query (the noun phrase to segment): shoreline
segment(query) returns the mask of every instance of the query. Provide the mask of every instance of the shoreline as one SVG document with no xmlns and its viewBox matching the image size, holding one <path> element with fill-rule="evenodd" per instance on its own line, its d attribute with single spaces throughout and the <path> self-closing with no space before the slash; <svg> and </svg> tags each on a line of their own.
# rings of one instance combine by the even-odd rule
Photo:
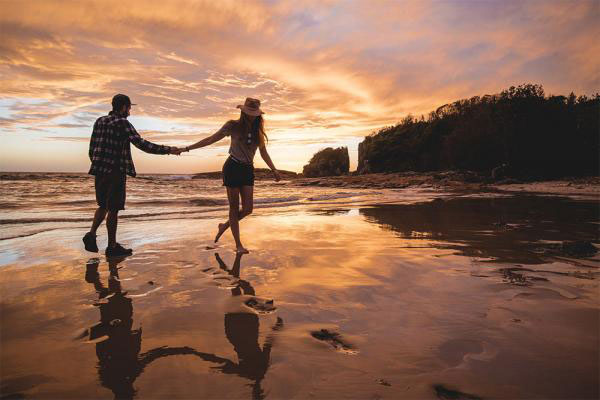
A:
<svg viewBox="0 0 600 400">
<path fill-rule="evenodd" d="M 471 172 L 446 171 L 425 173 L 413 172 L 389 173 L 380 173 L 309 178 L 299 178 L 291 182 L 294 186 L 310 186 L 379 189 L 401 189 L 422 186 L 430 186 L 438 189 L 452 191 L 514 192 L 521 192 L 564 195 L 600 195 L 600 177 L 588 177 L 566 178 L 550 180 L 523 182 L 513 179 L 507 179 L 490 182 L 486 181 L 480 176 Z"/>
<path fill-rule="evenodd" d="M 308 178 L 291 171 L 279 170 L 283 180 L 277 184 L 301 187 L 346 188 L 369 189 L 399 189 L 425 187 L 452 192 L 481 192 L 546 194 L 567 195 L 600 196 L 600 176 L 576 177 L 566 177 L 558 179 L 522 181 L 511 178 L 493 181 L 489 177 L 469 171 L 400 172 L 357 174 L 351 173 L 347 175 L 316 177 Z M 71 176 L 75 178 L 90 177 L 85 172 L 12 172 L 2 171 L 0 175 L 0 181 L 43 180 L 47 176 Z M 186 177 L 192 180 L 219 180 L 223 177 L 220 171 L 184 174 L 168 173 L 140 173 L 135 179 L 143 180 L 153 176 L 161 178 L 178 177 Z M 255 168 L 255 181 L 260 182 L 274 182 L 272 172 L 265 168 Z"/>
</svg>

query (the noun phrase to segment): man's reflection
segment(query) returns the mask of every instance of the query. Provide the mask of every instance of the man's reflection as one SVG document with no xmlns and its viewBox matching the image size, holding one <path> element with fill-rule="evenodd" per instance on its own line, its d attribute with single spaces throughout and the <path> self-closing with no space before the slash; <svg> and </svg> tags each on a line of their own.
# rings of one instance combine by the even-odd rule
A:
<svg viewBox="0 0 600 400">
<path fill-rule="evenodd" d="M 116 398 L 132 398 L 135 393 L 133 383 L 141 371 L 138 359 L 141 347 L 142 329 L 133 329 L 133 309 L 132 300 L 126 296 L 127 292 L 123 292 L 118 273 L 118 264 L 125 258 L 110 258 L 109 263 L 108 289 L 100 280 L 98 269 L 99 261 L 93 260 L 86 265 L 85 281 L 94 285 L 99 297 L 100 322 L 90 328 L 89 337 L 91 341 L 98 340 L 96 344 L 96 353 L 99 361 L 98 366 L 99 377 L 102 385 L 112 390 Z"/>
<path fill-rule="evenodd" d="M 226 313 L 224 319 L 226 336 L 234 348 L 238 356 L 238 364 L 228 363 L 218 368 L 225 373 L 238 375 L 254 381 L 252 394 L 254 399 L 261 399 L 265 397 L 261 385 L 270 364 L 270 355 L 273 342 L 272 336 L 268 336 L 262 349 L 258 343 L 259 331 L 259 319 L 257 314 L 251 313 Z M 228 268 L 217 252 L 215 257 L 221 269 L 238 279 L 236 287 L 231 290 L 232 296 L 247 295 L 255 296 L 255 291 L 251 284 L 247 281 L 240 279 L 240 265 L 243 254 L 237 254 L 232 269 Z M 279 317 L 272 329 L 277 330 L 282 327 L 283 322 Z"/>
<path fill-rule="evenodd" d="M 106 287 L 101 280 L 98 271 L 99 259 L 92 259 L 86 264 L 85 281 L 93 284 L 98 296 L 98 305 L 100 312 L 100 322 L 88 329 L 89 341 L 96 341 L 96 352 L 98 359 L 98 371 L 101 384 L 112 391 L 116 399 L 132 399 L 136 392 L 133 383 L 149 364 L 159 358 L 175 355 L 193 355 L 205 361 L 220 365 L 215 368 L 226 374 L 234 374 L 253 381 L 252 399 L 261 399 L 265 397 L 261 384 L 268 369 L 273 338 L 268 336 L 262 349 L 258 344 L 259 328 L 259 317 L 253 313 L 225 313 L 225 334 L 238 355 L 238 363 L 209 353 L 200 352 L 191 347 L 170 347 L 166 346 L 155 348 L 140 354 L 142 338 L 142 328 L 133 329 L 133 302 L 122 289 L 117 266 L 125 258 L 109 259 L 109 275 Z M 232 291 L 232 296 L 247 295 L 255 296 L 254 289 L 249 282 L 240 279 Z M 231 271 L 219 256 L 215 254 L 219 266 L 229 274 L 239 279 L 241 255 L 237 255 Z M 272 329 L 277 330 L 282 327 L 283 322 L 279 317 Z"/>
</svg>

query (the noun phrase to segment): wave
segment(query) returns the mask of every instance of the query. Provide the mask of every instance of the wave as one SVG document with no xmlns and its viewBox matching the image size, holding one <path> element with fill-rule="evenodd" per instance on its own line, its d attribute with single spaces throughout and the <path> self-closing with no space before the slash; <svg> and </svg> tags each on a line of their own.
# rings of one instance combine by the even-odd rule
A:
<svg viewBox="0 0 600 400">
<path fill-rule="evenodd" d="M 18 204 L 14 202 L 0 202 L 0 209 L 16 209 L 24 207 L 21 205 L 23 204 Z"/>
<path fill-rule="evenodd" d="M 0 173 L 0 180 L 12 181 L 51 180 L 59 179 L 63 180 L 82 179 L 88 180 L 94 177 L 86 173 L 28 173 L 24 172 L 12 173 Z M 193 174 L 164 174 L 166 175 L 158 174 L 143 174 L 138 176 L 134 179 L 157 181 L 163 181 L 192 180 Z"/>
<path fill-rule="evenodd" d="M 288 197 L 280 197 L 266 198 L 262 198 L 254 199 L 254 203 L 257 204 L 263 204 L 282 203 L 287 203 L 297 201 L 299 201 L 303 199 L 302 197 L 294 196 L 290 196 Z"/>
<path fill-rule="evenodd" d="M 90 175 L 84 173 L 78 174 L 51 173 L 50 173 L 4 173 L 0 175 L 0 180 L 13 181 L 47 180 L 60 179 L 62 180 L 67 179 L 71 180 L 74 179 L 90 179 Z"/>
<path fill-rule="evenodd" d="M 224 206 L 228 205 L 228 200 L 225 198 L 197 197 L 199 198 L 189 198 L 134 200 L 127 200 L 127 204 L 128 208 L 143 207 L 162 207 L 166 208 L 179 207 L 211 207 Z M 81 199 L 51 202 L 47 201 L 42 203 L 45 205 L 56 207 L 57 210 L 62 207 L 83 207 L 94 208 L 97 206 L 96 199 Z M 290 196 L 286 197 L 275 197 L 254 199 L 254 204 L 268 204 L 298 202 L 304 198 L 297 196 Z M 10 209 L 29 208 L 31 204 L 14 202 L 0 202 L 0 209 Z M 35 219 L 35 222 L 68 222 L 66 221 L 59 221 L 49 218 L 45 219 Z M 0 220 L 0 224 L 5 223 L 13 223 L 12 220 Z M 29 219 L 22 219 L 23 223 L 29 223 Z M 38 206 L 42 204 L 38 202 Z"/>
<path fill-rule="evenodd" d="M 22 238 L 23 238 L 36 235 L 38 234 L 47 232 L 55 230 L 60 228 L 50 228 L 46 229 L 42 229 L 34 231 L 16 234 L 11 235 L 4 237 L 0 237 L 0 241 Z"/>
<path fill-rule="evenodd" d="M 167 180 L 190 180 L 192 179 L 192 175 L 169 175 L 167 176 L 161 176 L 160 179 Z"/>
<path fill-rule="evenodd" d="M 0 225 L 26 224 L 49 223 L 64 223 L 87 222 L 91 222 L 93 215 L 86 217 L 66 217 L 44 218 L 26 218 L 4 219 L 0 219 Z M 163 212 L 147 213 L 131 214 L 119 215 L 119 219 L 129 219 L 166 216 L 181 215 L 186 215 L 212 211 L 213 210 L 200 210 L 186 211 L 182 210 L 180 211 L 173 211 Z"/>
<path fill-rule="evenodd" d="M 227 205 L 228 203 L 229 202 L 225 199 L 203 198 L 197 198 L 199 199 L 193 199 L 189 200 L 189 202 L 197 206 L 208 206 Z"/>
<path fill-rule="evenodd" d="M 319 195 L 307 198 L 307 200 L 312 201 L 334 200 L 335 199 L 354 197 L 359 196 L 363 196 L 368 193 L 361 192 L 363 193 L 355 192 L 336 192 L 338 193 Z"/>
<path fill-rule="evenodd" d="M 172 206 L 174 205 L 187 206 L 191 205 L 196 206 L 218 206 L 227 205 L 228 203 L 227 199 L 219 198 L 212 198 L 200 197 L 198 198 L 187 198 L 165 199 L 136 200 L 128 200 L 127 204 L 131 205 L 144 206 Z"/>
<path fill-rule="evenodd" d="M 179 181 L 183 180 L 185 181 L 189 180 L 193 180 L 193 174 L 177 174 L 161 175 L 163 174 L 157 175 L 149 175 L 143 174 L 145 175 L 139 175 L 134 179 L 138 179 L 154 181 Z"/>
<path fill-rule="evenodd" d="M 93 200 L 87 199 L 85 200 L 76 200 L 57 202 L 53 202 L 49 204 L 60 206 L 62 205 L 73 206 L 90 206 L 88 205 L 95 206 L 97 201 Z"/>
<path fill-rule="evenodd" d="M 5 219 L 0 219 L 0 225 L 23 224 L 45 223 L 60 222 L 87 222 L 91 221 L 92 217 L 82 218 L 64 218 L 58 217 L 56 218 L 27 218 Z M 121 219 L 124 216 L 120 216 Z"/>
<path fill-rule="evenodd" d="M 227 199 L 219 199 L 201 198 L 199 199 L 183 199 L 175 201 L 169 200 L 140 201 L 136 204 L 167 205 L 171 205 L 175 202 L 191 204 L 202 206 L 213 206 L 210 208 L 191 210 L 190 209 L 180 210 L 175 209 L 161 212 L 151 212 L 119 215 L 119 219 L 139 219 L 157 217 L 167 217 L 177 215 L 188 215 L 223 210 L 227 209 Z M 92 218 L 91 213 L 90 216 L 82 217 L 65 217 L 27 218 L 0 219 L 0 225 L 28 224 L 51 223 L 65 223 L 90 222 Z M 297 196 L 288 196 L 290 197 L 267 198 L 255 199 L 255 208 L 265 208 L 285 206 L 286 207 L 305 204 L 301 201 L 305 199 Z M 135 202 L 128 202 L 128 204 L 135 204 Z"/>
</svg>

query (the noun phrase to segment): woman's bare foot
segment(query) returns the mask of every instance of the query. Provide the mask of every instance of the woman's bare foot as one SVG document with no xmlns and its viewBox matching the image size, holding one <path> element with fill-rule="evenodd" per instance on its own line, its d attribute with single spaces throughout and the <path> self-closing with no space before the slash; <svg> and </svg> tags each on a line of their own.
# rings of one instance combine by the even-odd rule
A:
<svg viewBox="0 0 600 400">
<path fill-rule="evenodd" d="M 220 223 L 222 224 L 218 224 L 218 232 L 214 240 L 215 243 L 217 243 L 219 239 L 226 230 L 227 228 L 227 224 L 225 223 Z"/>
<path fill-rule="evenodd" d="M 248 250 L 243 247 L 237 247 L 236 249 L 236 253 L 239 254 L 248 254 L 249 252 L 249 250 Z"/>
</svg>

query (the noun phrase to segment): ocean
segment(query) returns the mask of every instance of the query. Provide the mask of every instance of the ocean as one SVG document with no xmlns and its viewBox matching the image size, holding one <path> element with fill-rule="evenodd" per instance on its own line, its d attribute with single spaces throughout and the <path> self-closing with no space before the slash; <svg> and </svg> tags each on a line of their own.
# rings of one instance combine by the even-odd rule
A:
<svg viewBox="0 0 600 400">
<path fill-rule="evenodd" d="M 59 228 L 85 226 L 91 222 L 96 206 L 94 187 L 94 177 L 84 173 L 15 173 L 5 172 L 0 175 L 0 224 L 3 228 L 0 233 L 0 240 L 29 236 Z M 193 175 L 142 174 L 134 178 L 128 177 L 126 209 L 120 213 L 120 219 L 149 220 L 192 219 L 226 217 L 228 206 L 225 189 L 219 179 L 193 179 Z M 288 181 L 256 181 L 254 195 L 254 213 L 273 213 L 305 208 L 333 208 L 354 205 L 397 203 L 404 204 L 430 200 L 443 195 L 439 190 L 428 187 L 401 189 L 373 189 L 310 187 L 299 187 Z"/>
</svg>

